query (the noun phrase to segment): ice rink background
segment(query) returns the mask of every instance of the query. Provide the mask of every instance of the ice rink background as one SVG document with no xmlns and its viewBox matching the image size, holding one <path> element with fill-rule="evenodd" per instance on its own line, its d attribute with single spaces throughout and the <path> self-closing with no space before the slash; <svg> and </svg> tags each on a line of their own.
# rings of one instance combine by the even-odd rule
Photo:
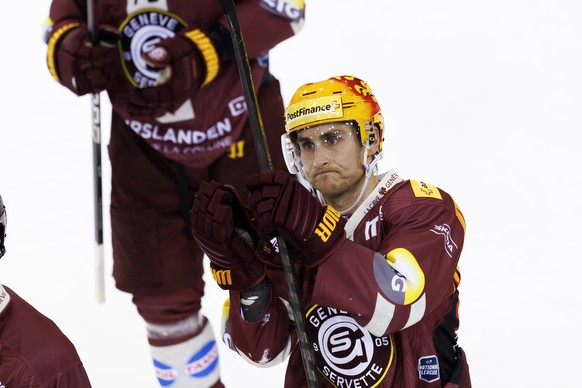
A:
<svg viewBox="0 0 582 388">
<path fill-rule="evenodd" d="M 312 0 L 307 3 L 307 21 L 300 34 L 271 51 L 272 71 L 281 81 L 285 103 L 299 85 L 339 74 L 356 74 L 373 86 L 387 121 L 384 168 L 392 167 L 401 175 L 434 184 L 452 194 L 464 212 L 468 227 L 462 259 L 460 344 L 467 350 L 474 387 L 579 387 L 580 312 L 581 229 L 580 131 L 582 127 L 582 3 L 574 0 L 494 0 L 486 2 L 448 1 Z M 117 291 L 112 283 L 109 219 L 109 164 L 104 152 L 104 178 L 107 302 L 99 306 L 93 297 L 93 205 L 90 106 L 89 97 L 78 98 L 57 84 L 46 70 L 42 27 L 49 8 L 49 0 L 4 3 L 0 28 L 0 192 L 8 208 L 7 254 L 0 263 L 0 279 L 58 324 L 76 346 L 95 387 L 157 387 L 142 323 L 127 294 Z M 228 387 L 282 387 L 285 365 L 266 370 L 251 367 L 220 344 L 224 381 Z M 218 330 L 224 292 L 208 280 L 203 309 Z M 107 102 L 103 102 L 104 139 L 108 138 Z"/>
</svg>

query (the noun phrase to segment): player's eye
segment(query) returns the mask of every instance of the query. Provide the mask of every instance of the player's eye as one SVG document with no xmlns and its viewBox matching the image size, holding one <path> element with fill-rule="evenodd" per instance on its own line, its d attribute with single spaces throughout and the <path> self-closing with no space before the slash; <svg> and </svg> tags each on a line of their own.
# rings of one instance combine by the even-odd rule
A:
<svg viewBox="0 0 582 388">
<path fill-rule="evenodd" d="M 325 143 L 329 145 L 334 145 L 338 143 L 340 141 L 341 137 L 342 136 L 332 135 L 327 137 L 326 136 Z"/>
<path fill-rule="evenodd" d="M 315 146 L 313 142 L 309 141 L 300 141 L 299 144 L 301 150 L 306 151 L 312 150 L 314 147 Z"/>
</svg>

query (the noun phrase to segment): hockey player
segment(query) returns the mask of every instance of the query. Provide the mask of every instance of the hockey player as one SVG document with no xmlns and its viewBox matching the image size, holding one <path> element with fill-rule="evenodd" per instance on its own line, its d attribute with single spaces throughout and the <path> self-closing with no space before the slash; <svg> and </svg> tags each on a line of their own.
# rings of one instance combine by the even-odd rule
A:
<svg viewBox="0 0 582 388">
<path fill-rule="evenodd" d="M 231 184 L 244 193 L 244 177 L 260 171 L 248 122 L 247 111 L 228 27 L 218 0 L 141 0 L 135 1 L 100 0 L 93 2 L 98 44 L 90 45 L 85 0 L 53 0 L 50 9 L 50 28 L 47 34 L 47 64 L 52 77 L 78 95 L 106 90 L 113 108 L 110 140 L 108 148 L 112 171 L 111 216 L 113 255 L 113 275 L 118 289 L 133 294 L 133 302 L 146 324 L 151 351 L 160 385 L 176 387 L 220 387 L 218 353 L 212 329 L 208 321 L 200 312 L 203 291 L 203 254 L 191 236 L 188 212 L 191 208 L 193 196 L 201 181 L 213 179 Z M 279 136 L 284 127 L 284 109 L 278 81 L 268 70 L 268 51 L 300 30 L 304 17 L 304 0 L 265 1 L 257 0 L 237 0 L 236 10 L 247 50 L 260 108 L 273 147 L 279 147 Z M 284 169 L 283 156 L 274 152 L 272 163 Z"/>
<path fill-rule="evenodd" d="M 284 172 L 267 171 L 249 178 L 249 210 L 245 213 L 233 189 L 213 182 L 204 185 L 198 192 L 191 212 L 194 235 L 209 256 L 216 280 L 221 287 L 230 290 L 230 299 L 225 306 L 224 341 L 247 361 L 261 367 L 278 364 L 289 357 L 284 387 L 293 388 L 306 386 L 306 378 L 297 341 L 297 334 L 288 303 L 289 298 L 278 255 L 265 242 L 277 234 L 285 240 L 291 252 L 301 290 L 307 330 L 323 387 L 471 387 L 465 352 L 457 344 L 458 312 L 460 275 L 457 266 L 464 242 L 465 220 L 456 203 L 445 191 L 422 181 L 402 179 L 394 170 L 378 176 L 378 164 L 383 152 L 383 116 L 372 90 L 363 80 L 352 76 L 338 76 L 301 86 L 294 95 L 285 113 L 289 163 L 292 173 L 300 172 L 317 194 L 317 198 L 297 180 Z"/>
<path fill-rule="evenodd" d="M 0 387 L 43 387 L 66 388 L 90 388 L 91 385 L 83 365 L 73 344 L 52 321 L 38 311 L 7 286 L 0 284 Z M 6 208 L 0 195 L 0 258 L 4 256 L 7 221 Z"/>
</svg>

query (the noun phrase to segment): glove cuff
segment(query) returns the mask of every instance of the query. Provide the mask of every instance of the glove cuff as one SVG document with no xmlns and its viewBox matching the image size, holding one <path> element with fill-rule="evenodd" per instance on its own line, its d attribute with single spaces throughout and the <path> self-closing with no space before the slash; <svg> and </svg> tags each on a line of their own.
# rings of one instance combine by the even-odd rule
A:
<svg viewBox="0 0 582 388">
<path fill-rule="evenodd" d="M 61 26 L 53 33 L 48 41 L 47 46 L 47 65 L 50 73 L 56 81 L 60 83 L 61 80 L 58 74 L 56 62 L 56 49 L 62 38 L 71 30 L 80 26 L 80 22 L 73 22 Z"/>
<path fill-rule="evenodd" d="M 219 70 L 219 59 L 217 51 L 209 37 L 199 29 L 196 29 L 183 34 L 195 44 L 201 54 L 205 64 L 205 77 L 201 85 L 202 88 L 216 78 Z"/>
<path fill-rule="evenodd" d="M 219 265 L 210 260 L 210 268 L 211 274 L 217 285 L 222 289 L 237 293 L 239 293 L 253 288 L 263 281 L 266 275 L 266 268 L 265 264 L 258 260 L 254 260 L 243 264 L 236 268 L 226 268 Z"/>
</svg>

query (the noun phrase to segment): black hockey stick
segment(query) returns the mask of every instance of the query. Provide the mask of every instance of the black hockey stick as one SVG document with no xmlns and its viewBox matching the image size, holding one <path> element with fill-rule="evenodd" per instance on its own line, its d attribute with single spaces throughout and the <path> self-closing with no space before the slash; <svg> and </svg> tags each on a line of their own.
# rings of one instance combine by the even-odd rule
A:
<svg viewBox="0 0 582 388">
<path fill-rule="evenodd" d="M 93 154 L 93 171 L 94 193 L 94 218 L 95 240 L 96 245 L 95 252 L 95 268 L 94 268 L 96 279 L 96 298 L 98 303 L 102 303 L 105 301 L 104 272 L 103 228 L 103 209 L 102 186 L 102 165 L 101 142 L 101 116 L 100 93 L 91 93 L 91 107 Z M 94 45 L 99 44 L 97 31 L 94 20 L 94 0 L 87 0 L 87 25 L 91 41 Z"/>
<path fill-rule="evenodd" d="M 219 0 L 230 28 L 236 58 L 246 102 L 256 150 L 261 171 L 271 170 L 273 167 L 268 148 L 266 136 L 258 106 L 257 96 L 253 84 L 248 57 L 240 29 L 233 0 Z M 309 388 L 316 388 L 320 387 L 314 353 L 305 329 L 305 318 L 302 307 L 300 289 L 297 284 L 295 272 L 284 240 L 278 236 L 278 244 L 289 294 L 290 304 L 295 321 L 301 354 Z"/>
</svg>

